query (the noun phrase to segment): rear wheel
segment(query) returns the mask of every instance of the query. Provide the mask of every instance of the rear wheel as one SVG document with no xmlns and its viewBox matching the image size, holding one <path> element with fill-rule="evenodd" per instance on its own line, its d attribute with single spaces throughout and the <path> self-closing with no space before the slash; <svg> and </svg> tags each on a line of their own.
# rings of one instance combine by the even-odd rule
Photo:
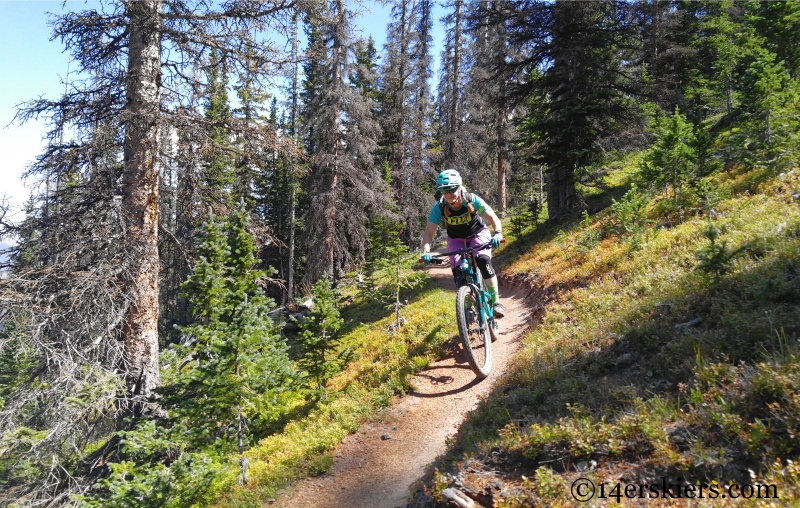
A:
<svg viewBox="0 0 800 508">
<path fill-rule="evenodd" d="M 459 333 L 466 352 L 468 361 L 475 374 L 481 378 L 487 377 L 491 370 L 491 341 L 488 322 L 481 328 L 478 311 L 478 291 L 472 286 L 466 285 L 459 288 L 456 300 L 456 314 Z"/>
</svg>

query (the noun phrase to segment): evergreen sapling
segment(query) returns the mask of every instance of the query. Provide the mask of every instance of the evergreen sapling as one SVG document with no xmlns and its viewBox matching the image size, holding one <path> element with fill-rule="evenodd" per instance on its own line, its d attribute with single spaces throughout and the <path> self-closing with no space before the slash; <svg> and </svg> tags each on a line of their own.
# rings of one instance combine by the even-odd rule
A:
<svg viewBox="0 0 800 508">
<path fill-rule="evenodd" d="M 337 305 L 337 293 L 326 274 L 312 286 L 312 291 L 314 304 L 312 313 L 300 326 L 301 331 L 297 339 L 300 351 L 298 363 L 315 385 L 315 390 L 321 390 L 324 386 L 326 381 L 339 370 L 349 358 L 351 354 L 349 348 L 337 352 L 340 344 L 338 332 L 343 323 Z"/>
<path fill-rule="evenodd" d="M 294 376 L 287 353 L 287 347 L 273 321 L 267 314 L 274 306 L 274 302 L 264 294 L 259 282 L 269 274 L 258 268 L 252 236 L 247 232 L 248 218 L 242 207 L 225 222 L 212 215 L 205 224 L 198 249 L 199 259 L 193 273 L 183 286 L 194 322 L 180 329 L 187 345 L 181 348 L 188 358 L 174 375 L 173 381 L 160 390 L 164 407 L 169 410 L 171 420 L 188 442 L 195 446 L 216 449 L 223 453 L 228 452 L 235 441 L 242 460 L 243 482 L 247 482 L 242 450 L 252 434 L 252 425 L 271 418 L 277 396 L 288 388 Z"/>
<path fill-rule="evenodd" d="M 619 202 L 613 199 L 611 208 L 617 214 L 616 226 L 617 232 L 629 242 L 632 250 L 637 250 L 642 247 L 643 239 L 643 235 L 646 230 L 647 224 L 653 222 L 646 217 L 646 211 L 649 200 L 648 196 L 639 192 L 637 187 L 634 183 Z"/>
</svg>

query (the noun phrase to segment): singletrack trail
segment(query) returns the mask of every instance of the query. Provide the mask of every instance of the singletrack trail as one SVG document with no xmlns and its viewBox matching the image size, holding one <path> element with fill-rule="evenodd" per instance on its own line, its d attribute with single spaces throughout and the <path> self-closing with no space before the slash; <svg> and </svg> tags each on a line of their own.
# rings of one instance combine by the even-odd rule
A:
<svg viewBox="0 0 800 508">
<path fill-rule="evenodd" d="M 471 371 L 459 340 L 447 356 L 437 361 L 413 378 L 412 384 L 416 389 L 399 400 L 378 419 L 364 424 L 356 433 L 346 437 L 334 452 L 333 470 L 328 474 L 304 479 L 291 492 L 286 492 L 276 500 L 275 506 L 287 508 L 303 507 L 316 508 L 393 508 L 406 506 L 410 485 L 424 474 L 426 466 L 445 451 L 445 440 L 456 432 L 467 412 L 475 408 L 479 400 L 489 394 L 498 376 L 505 371 L 509 359 L 518 349 L 525 331 L 529 328 L 531 311 L 525 300 L 526 291 L 522 289 L 512 290 L 501 285 L 500 294 L 507 316 L 500 321 L 501 335 L 492 346 L 493 366 L 489 377 L 481 382 Z M 430 273 L 442 287 L 451 291 L 455 302 L 455 288 L 449 266 L 430 265 Z"/>
</svg>

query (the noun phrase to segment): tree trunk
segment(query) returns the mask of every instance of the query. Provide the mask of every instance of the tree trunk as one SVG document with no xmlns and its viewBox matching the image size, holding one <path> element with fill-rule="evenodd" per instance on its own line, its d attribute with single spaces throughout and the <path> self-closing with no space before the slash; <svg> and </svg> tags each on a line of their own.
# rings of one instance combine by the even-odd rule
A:
<svg viewBox="0 0 800 508">
<path fill-rule="evenodd" d="M 334 25 L 328 29 L 333 33 L 330 62 L 331 74 L 330 88 L 322 92 L 330 98 L 324 114 L 330 116 L 330 127 L 326 138 L 321 144 L 321 152 L 325 154 L 324 161 L 319 163 L 319 179 L 316 184 L 315 202 L 310 213 L 311 218 L 312 244 L 307 260 L 307 268 L 302 282 L 309 288 L 327 273 L 333 279 L 336 242 L 336 210 L 338 187 L 342 101 L 343 101 L 341 87 L 346 86 L 343 82 L 342 68 L 346 57 L 346 51 L 340 30 L 344 25 L 344 8 L 342 0 L 337 0 Z"/>
<path fill-rule="evenodd" d="M 506 171 L 507 154 L 506 139 L 507 120 L 508 116 L 506 112 L 505 104 L 499 110 L 499 115 L 497 145 L 498 166 L 497 170 L 498 186 L 497 190 L 498 194 L 498 205 L 500 217 L 504 217 L 506 212 L 507 204 Z M 501 89 L 501 96 L 506 92 L 503 86 Z"/>
<path fill-rule="evenodd" d="M 127 82 L 127 101 L 123 114 L 125 130 L 124 153 L 124 173 L 122 185 L 122 203 L 126 222 L 125 241 L 130 253 L 130 263 L 126 283 L 131 303 L 123 323 L 123 333 L 125 357 L 125 379 L 129 396 L 133 397 L 132 415 L 138 416 L 145 407 L 144 402 L 160 384 L 159 364 L 158 319 L 159 300 L 158 291 L 159 267 L 158 244 L 158 135 L 160 100 L 159 84 L 161 59 L 160 16 L 163 0 L 138 0 L 127 3 L 130 35 Z"/>
<path fill-rule="evenodd" d="M 548 210 L 548 220 L 556 220 L 571 210 L 577 203 L 577 194 L 575 188 L 574 168 L 563 163 L 560 167 L 554 168 L 552 167 L 548 168 L 547 196 Z"/>
<path fill-rule="evenodd" d="M 462 3 L 461 0 L 455 0 L 455 20 L 453 50 L 453 64 L 451 102 L 451 123 L 450 142 L 450 159 L 454 165 L 457 164 L 458 158 L 457 150 L 458 146 L 456 139 L 460 124 L 459 116 L 460 114 L 460 77 L 461 55 L 461 23 L 462 19 L 461 7 Z M 466 168 L 457 168 L 463 171 Z"/>
<path fill-rule="evenodd" d="M 407 0 L 401 0 L 400 39 L 400 46 L 398 72 L 397 101 L 397 106 L 399 113 L 397 121 L 397 128 L 398 132 L 396 152 L 395 153 L 395 170 L 398 176 L 393 179 L 397 186 L 396 190 L 398 202 L 404 202 L 405 198 L 405 188 L 407 181 L 405 158 L 406 159 L 405 153 L 407 141 L 405 125 L 407 120 L 406 116 L 406 64 L 408 57 L 408 40 L 407 17 L 408 13 L 407 8 Z"/>
<path fill-rule="evenodd" d="M 289 233 L 287 269 L 287 282 L 286 303 L 290 303 L 293 299 L 294 285 L 295 228 L 296 200 L 295 169 L 295 159 L 292 155 L 289 174 L 290 198 Z M 297 125 L 298 107 L 299 57 L 299 48 L 298 27 L 299 13 L 298 8 L 295 8 L 292 20 L 292 58 L 294 65 L 292 81 L 291 114 L 291 128 L 292 136 L 296 146 L 298 143 Z"/>
</svg>

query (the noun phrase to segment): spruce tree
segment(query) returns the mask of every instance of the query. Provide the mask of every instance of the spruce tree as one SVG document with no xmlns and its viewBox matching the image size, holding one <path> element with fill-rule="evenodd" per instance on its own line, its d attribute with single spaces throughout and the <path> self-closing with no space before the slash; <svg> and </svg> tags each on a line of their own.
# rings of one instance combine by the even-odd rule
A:
<svg viewBox="0 0 800 508">
<path fill-rule="evenodd" d="M 219 51 L 220 65 L 233 75 L 248 61 L 263 74 L 277 75 L 277 63 L 282 60 L 281 48 L 262 35 L 280 30 L 296 4 L 255 2 L 211 3 L 197 0 L 110 0 L 97 7 L 53 17 L 54 37 L 66 45 L 78 70 L 65 95 L 57 100 L 37 99 L 23 105 L 17 120 L 45 117 L 52 121 L 47 148 L 32 166 L 29 176 L 51 182 L 65 198 L 55 208 L 52 193 L 42 196 L 36 229 L 53 231 L 17 248 L 22 251 L 36 250 L 39 266 L 15 267 L 16 279 L 2 283 L 3 298 L 14 311 L 18 325 L 26 329 L 24 336 L 39 354 L 38 383 L 18 388 L 0 412 L 8 425 L 49 429 L 32 451 L 40 466 L 29 470 L 23 487 L 10 494 L 0 488 L 0 499 L 12 494 L 16 503 L 46 503 L 86 488 L 96 479 L 77 466 L 89 451 L 86 443 L 95 443 L 117 423 L 126 426 L 125 414 L 137 418 L 160 411 L 152 395 L 161 382 L 159 322 L 161 272 L 160 231 L 162 156 L 162 135 L 179 137 L 181 145 L 179 166 L 188 170 L 178 177 L 178 210 L 190 209 L 189 217 L 204 207 L 197 188 L 200 159 L 191 157 L 209 145 L 208 119 L 197 102 L 207 80 L 197 65 L 208 61 L 211 47 Z M 86 407 L 104 407 L 89 421 L 71 409 L 71 395 L 78 392 L 92 394 Z M 184 243 L 193 233 L 187 224 L 177 224 L 173 242 Z M 263 136 L 257 142 L 263 150 L 284 150 L 280 144 Z M 24 401 L 38 401 L 37 419 L 31 421 L 31 406 Z M 229 126 L 234 136 L 246 130 L 236 123 Z M 13 233 L 14 226 L 4 225 L 0 235 Z M 60 134 L 72 131 L 78 133 L 72 140 Z M 40 306 L 39 297 L 52 303 Z"/>
<path fill-rule="evenodd" d="M 216 50 L 212 50 L 209 59 L 207 71 L 208 89 L 206 93 L 205 114 L 208 142 L 204 151 L 205 162 L 201 174 L 203 191 L 206 202 L 219 209 L 226 211 L 236 203 L 233 193 L 233 187 L 235 180 L 234 164 L 231 147 L 231 132 L 229 128 L 232 116 L 228 95 L 228 77 Z"/>
<path fill-rule="evenodd" d="M 304 370 L 311 381 L 314 390 L 321 390 L 329 378 L 339 370 L 349 357 L 349 350 L 336 351 L 340 348 L 340 339 L 338 332 L 343 323 L 337 305 L 338 296 L 327 274 L 312 286 L 312 295 L 314 304 L 313 311 L 300 326 L 301 330 L 296 340 L 299 346 L 299 354 L 298 365 Z"/>
<path fill-rule="evenodd" d="M 641 167 L 640 175 L 646 183 L 655 188 L 663 186 L 666 196 L 671 188 L 674 200 L 677 204 L 682 189 L 696 178 L 695 168 L 696 156 L 694 148 L 695 138 L 692 127 L 676 107 L 674 114 L 662 120 L 659 126 L 656 143 L 647 153 Z"/>
<path fill-rule="evenodd" d="M 354 62 L 350 57 L 354 44 L 348 12 L 342 0 L 338 0 L 331 5 L 330 19 L 325 26 L 324 59 L 320 60 L 322 81 L 317 94 L 308 105 L 304 121 L 310 137 L 306 146 L 314 147 L 309 157 L 312 169 L 306 183 L 310 199 L 306 232 L 308 245 L 306 269 L 303 281 L 309 287 L 326 273 L 332 277 L 344 271 L 353 269 L 363 262 L 369 216 L 373 212 L 378 213 L 384 209 L 384 182 L 374 162 L 374 155 L 381 129 L 372 115 L 373 103 L 361 95 L 346 79 L 354 70 Z"/>
<path fill-rule="evenodd" d="M 401 301 L 401 293 L 405 289 L 414 287 L 419 283 L 419 279 L 414 273 L 410 273 L 407 266 L 409 249 L 401 240 L 403 226 L 393 219 L 386 217 L 380 217 L 371 221 L 367 254 L 365 266 L 367 274 L 367 282 L 363 287 L 362 292 L 368 299 L 382 303 L 395 314 L 395 322 L 392 329 L 398 330 L 404 321 L 399 312 L 403 305 Z"/>
<path fill-rule="evenodd" d="M 530 2 L 523 0 L 508 0 L 503 2 L 479 2 L 480 7 L 470 14 L 471 22 L 477 26 L 488 24 L 504 24 L 512 54 L 506 61 L 498 61 L 497 71 L 508 77 L 506 97 L 514 101 L 535 97 L 529 104 L 539 108 L 528 112 L 531 119 L 530 126 L 539 132 L 542 142 L 536 149 L 547 166 L 547 202 L 550 220 L 572 211 L 580 202 L 575 186 L 580 171 L 597 160 L 602 152 L 600 142 L 624 128 L 639 114 L 632 99 L 634 70 L 631 66 L 638 35 L 637 28 L 630 17 L 631 6 L 624 2 L 609 0 L 593 2 Z"/>
<path fill-rule="evenodd" d="M 421 218 L 430 202 L 424 190 L 425 181 L 430 179 L 426 146 L 430 143 L 429 122 L 424 117 L 430 101 L 427 81 L 429 77 L 430 13 L 430 2 L 417 2 L 410 0 L 396 0 L 392 9 L 392 19 L 387 28 L 387 39 L 381 72 L 381 126 L 384 134 L 380 141 L 381 155 L 389 161 L 393 194 L 396 202 L 404 204 L 399 211 L 404 225 L 404 238 L 407 242 L 416 241 L 425 222 Z M 415 27 L 420 29 L 419 33 L 415 32 Z"/>
<path fill-rule="evenodd" d="M 197 248 L 198 260 L 191 276 L 183 285 L 193 322 L 180 328 L 185 346 L 178 348 L 186 359 L 169 384 L 160 389 L 162 404 L 168 411 L 172 429 L 179 429 L 184 439 L 195 447 L 208 447 L 222 451 L 230 451 L 235 445 L 240 453 L 259 423 L 269 418 L 276 396 L 288 387 L 293 377 L 286 346 L 275 323 L 266 315 L 276 304 L 264 294 L 261 283 L 269 273 L 259 269 L 252 235 L 248 231 L 248 215 L 241 206 L 226 222 L 213 215 L 207 219 Z"/>
</svg>

